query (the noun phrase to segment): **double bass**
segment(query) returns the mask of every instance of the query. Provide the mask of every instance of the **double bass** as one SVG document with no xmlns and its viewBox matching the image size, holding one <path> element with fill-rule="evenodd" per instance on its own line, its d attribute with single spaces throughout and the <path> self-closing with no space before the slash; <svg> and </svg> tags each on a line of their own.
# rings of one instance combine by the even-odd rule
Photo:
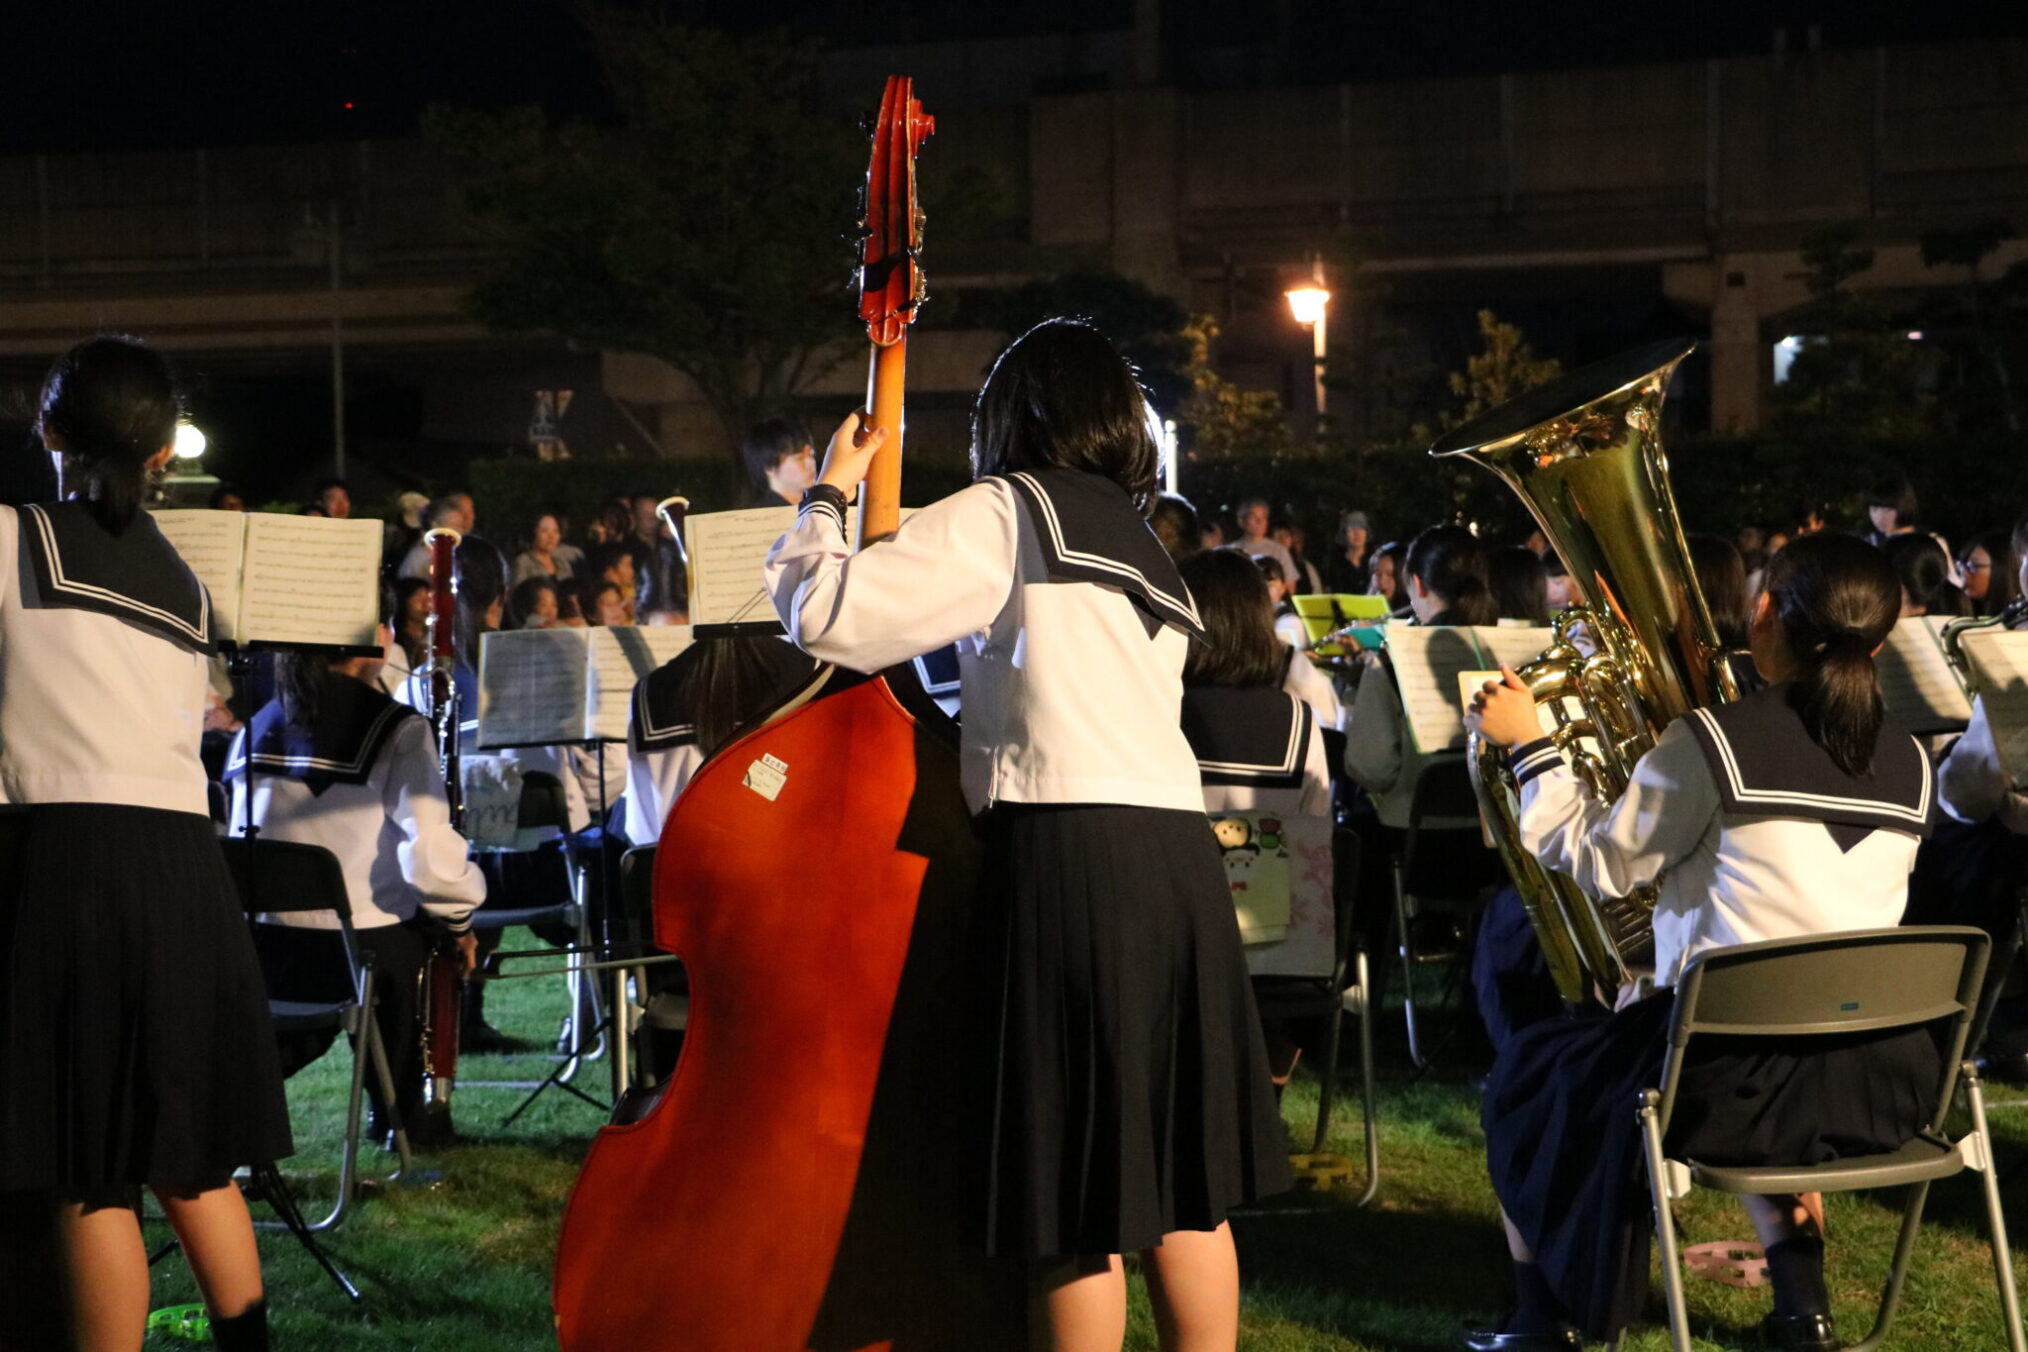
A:
<svg viewBox="0 0 2028 1352">
<path fill-rule="evenodd" d="M 960 790 L 955 729 L 903 668 L 866 678 L 831 668 L 771 720 L 730 740 L 699 769 L 665 822 L 653 876 L 655 944 L 683 958 L 692 990 L 685 1047 L 658 1100 L 636 1119 L 600 1130 L 569 1200 L 559 1241 L 552 1301 L 564 1352 L 830 1352 L 834 1349 L 1015 1352 L 1026 1347 L 1024 1268 L 984 1258 L 988 1096 L 979 1073 L 997 1016 L 997 987 L 979 975 L 994 943 L 975 907 L 980 846 Z M 861 310 L 872 345 L 869 424 L 889 437 L 860 493 L 860 547 L 874 547 L 897 527 L 906 328 L 922 298 L 914 160 L 932 126 L 904 77 L 890 77 L 882 100 L 867 188 Z"/>
</svg>

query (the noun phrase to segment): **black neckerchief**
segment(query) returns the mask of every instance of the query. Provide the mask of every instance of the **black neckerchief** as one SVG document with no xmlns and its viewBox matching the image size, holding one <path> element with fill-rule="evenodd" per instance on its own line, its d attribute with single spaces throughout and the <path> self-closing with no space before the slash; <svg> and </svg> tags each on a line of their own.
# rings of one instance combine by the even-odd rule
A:
<svg viewBox="0 0 2028 1352">
<path fill-rule="evenodd" d="M 301 780 L 317 796 L 334 784 L 366 784 L 383 748 L 405 719 L 422 717 L 416 711 L 393 700 L 378 687 L 337 673 L 328 673 L 320 690 L 317 724 L 307 731 L 293 726 L 284 717 L 280 700 L 271 700 L 256 713 L 234 759 L 227 767 L 228 776 L 245 772 L 249 746 L 255 773 Z"/>
<path fill-rule="evenodd" d="M 1101 475 L 1060 468 L 1016 471 L 1004 477 L 1032 518 L 1051 582 L 1089 582 L 1122 591 L 1138 607 L 1151 638 L 1164 623 L 1200 640 L 1205 631 L 1193 601 L 1172 560 L 1122 487 Z"/>
<path fill-rule="evenodd" d="M 1933 772 L 1928 758 L 1916 740 L 1893 723 L 1883 723 L 1875 744 L 1872 773 L 1864 778 L 1846 775 L 1811 739 L 1791 698 L 1794 687 L 1785 682 L 1731 703 L 1696 709 L 1685 716 L 1716 781 L 1723 812 L 1730 815 L 1811 819 L 1825 823 L 1842 850 L 1848 851 L 1873 830 L 1894 830 L 1921 837 L 1928 835 L 1936 808 Z"/>
<path fill-rule="evenodd" d="M 1206 785 L 1294 788 L 1302 786 L 1312 719 L 1311 709 L 1302 699 L 1277 686 L 1241 687 L 1187 686 L 1181 706 L 1181 727 L 1199 764 L 1201 780 Z"/>
<path fill-rule="evenodd" d="M 33 608 L 70 608 L 100 613 L 144 629 L 190 651 L 209 655 L 216 651 L 216 634 L 207 592 L 147 512 L 140 512 L 120 536 L 105 530 L 82 502 L 27 505 L 19 511 L 21 593 L 24 605 Z"/>
</svg>

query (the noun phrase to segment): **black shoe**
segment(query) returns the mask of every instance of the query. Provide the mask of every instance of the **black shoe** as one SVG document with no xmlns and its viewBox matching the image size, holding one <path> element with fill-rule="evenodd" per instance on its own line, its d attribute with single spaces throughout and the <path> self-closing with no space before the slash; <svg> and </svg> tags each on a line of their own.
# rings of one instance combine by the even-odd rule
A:
<svg viewBox="0 0 2028 1352">
<path fill-rule="evenodd" d="M 2017 1051 L 2011 1052 L 1995 1051 L 1985 1053 L 1975 1058 L 1975 1065 L 1982 1079 L 2014 1086 L 2028 1085 L 2028 1052 Z"/>
<path fill-rule="evenodd" d="M 483 1020 L 475 1020 L 461 1024 L 459 1042 L 459 1052 L 471 1054 L 500 1053 L 527 1050 L 527 1044 L 521 1040 L 504 1033 Z"/>
<path fill-rule="evenodd" d="M 1791 1315 L 1768 1314 L 1759 1325 L 1761 1347 L 1779 1352 L 1840 1352 L 1844 1345 L 1837 1340 L 1831 1316 L 1827 1314 Z"/>
<path fill-rule="evenodd" d="M 1466 1326 L 1458 1332 L 1458 1344 L 1468 1352 L 1581 1352 L 1582 1340 L 1578 1330 L 1567 1324 L 1550 1333 L 1511 1333 L 1488 1327 Z"/>
</svg>

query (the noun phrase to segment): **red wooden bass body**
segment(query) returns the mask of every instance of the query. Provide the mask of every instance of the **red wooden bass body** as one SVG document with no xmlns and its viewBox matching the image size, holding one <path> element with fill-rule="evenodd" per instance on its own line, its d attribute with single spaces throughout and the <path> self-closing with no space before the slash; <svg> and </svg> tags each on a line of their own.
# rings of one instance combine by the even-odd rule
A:
<svg viewBox="0 0 2028 1352">
<path fill-rule="evenodd" d="M 904 670 L 869 678 L 831 669 L 813 698 L 732 740 L 696 772 L 666 821 L 654 869 L 655 944 L 683 957 L 691 991 L 686 1040 L 671 1083 L 643 1118 L 600 1131 L 569 1201 L 559 1242 L 553 1307 L 564 1352 L 1003 1352 L 1026 1348 L 1023 1270 L 983 1258 L 990 1060 L 1000 995 L 990 956 L 1005 936 L 976 906 L 979 844 L 959 786 L 955 731 Z M 904 78 L 888 81 L 869 182 L 864 308 L 875 347 L 871 425 L 885 427 L 898 456 L 905 325 L 918 298 L 913 152 L 930 127 Z M 861 502 L 862 539 L 891 534 L 899 463 L 875 464 Z"/>
</svg>

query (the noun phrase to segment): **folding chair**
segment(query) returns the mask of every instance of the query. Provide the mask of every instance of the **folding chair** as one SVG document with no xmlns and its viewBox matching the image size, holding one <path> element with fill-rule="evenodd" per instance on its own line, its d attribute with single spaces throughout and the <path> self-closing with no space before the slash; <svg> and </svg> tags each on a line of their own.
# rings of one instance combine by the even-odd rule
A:
<svg viewBox="0 0 2028 1352">
<path fill-rule="evenodd" d="M 503 931 L 514 926 L 566 925 L 576 936 L 568 951 L 564 976 L 571 1009 L 566 1036 L 559 1039 L 563 1061 L 557 1073 L 543 1080 L 458 1080 L 459 1088 L 527 1090 L 536 1095 L 550 1085 L 568 1086 L 581 1061 L 604 1055 L 604 1038 L 598 1029 L 598 999 L 580 957 L 590 946 L 588 911 L 584 897 L 585 877 L 577 862 L 570 832 L 567 795 L 562 780 L 542 771 L 525 773 L 517 816 L 517 828 L 531 830 L 553 827 L 559 831 L 568 887 L 559 899 L 544 905 L 525 907 L 480 907 L 472 912 L 471 923 L 475 930 Z"/>
<path fill-rule="evenodd" d="M 1333 831 L 1333 890 L 1336 941 L 1333 967 L 1329 977 L 1271 976 L 1254 978 L 1256 1001 L 1263 1021 L 1322 1017 L 1328 1020 L 1326 1045 L 1320 1079 L 1318 1112 L 1310 1154 L 1323 1153 L 1333 1107 L 1345 1014 L 1358 1017 L 1362 1108 L 1365 1128 L 1366 1187 L 1354 1205 L 1365 1206 L 1378 1194 L 1379 1168 L 1370 985 L 1366 954 L 1358 947 L 1354 911 L 1360 864 L 1361 838 L 1347 827 Z"/>
<path fill-rule="evenodd" d="M 1878 1348 L 1892 1323 L 1930 1184 L 1968 1168 L 1981 1174 L 2001 1304 L 2011 1352 L 2024 1352 L 2023 1332 L 1979 1078 L 1964 1054 L 1988 956 L 1988 936 L 1967 927 L 1908 927 L 1751 944 L 1709 952 L 1690 963 L 1677 987 L 1661 1088 L 1643 1091 L 1638 1101 L 1673 1347 L 1679 1352 L 1692 1349 L 1671 1204 L 1696 1185 L 1736 1195 L 1777 1195 L 1900 1187 L 1908 1190 L 1899 1237 L 1873 1329 L 1851 1352 Z M 1666 1157 L 1665 1143 L 1684 1063 L 1699 1036 L 1788 1038 L 1918 1027 L 1948 1019 L 1949 1036 L 1936 1109 L 1928 1129 L 1895 1151 L 1810 1165 L 1716 1166 Z M 1942 1128 L 1961 1078 L 1966 1093 L 1972 1129 L 1953 1142 Z"/>
<path fill-rule="evenodd" d="M 1419 1070 L 1431 1063 L 1424 1050 L 1414 984 L 1415 970 L 1435 958 L 1417 951 L 1414 920 L 1422 914 L 1442 911 L 1468 917 L 1481 907 L 1481 890 L 1504 877 L 1497 854 L 1485 846 L 1470 770 L 1464 758 L 1446 757 L 1427 763 L 1419 773 L 1412 795 L 1407 833 L 1393 867 L 1397 951 L 1403 975 L 1403 998 L 1410 1058 Z M 1445 959 L 1453 965 L 1452 982 L 1469 954 L 1469 943 Z"/>
<path fill-rule="evenodd" d="M 391 1120 L 402 1170 L 410 1166 L 406 1133 L 395 1111 L 396 1093 L 378 1026 L 372 1015 L 375 975 L 370 957 L 358 947 L 345 882 L 338 859 L 325 847 L 271 839 L 226 838 L 219 842 L 249 916 L 330 911 L 338 918 L 334 962 L 342 957 L 348 998 L 328 1000 L 269 999 L 270 1016 L 277 1034 L 341 1031 L 348 1035 L 352 1057 L 337 1199 L 328 1215 L 305 1226 L 312 1233 L 335 1228 L 345 1219 L 358 1194 L 357 1159 L 361 1134 L 365 1074 L 370 1064 Z M 277 1222 L 262 1222 L 267 1228 L 284 1228 Z"/>
</svg>

